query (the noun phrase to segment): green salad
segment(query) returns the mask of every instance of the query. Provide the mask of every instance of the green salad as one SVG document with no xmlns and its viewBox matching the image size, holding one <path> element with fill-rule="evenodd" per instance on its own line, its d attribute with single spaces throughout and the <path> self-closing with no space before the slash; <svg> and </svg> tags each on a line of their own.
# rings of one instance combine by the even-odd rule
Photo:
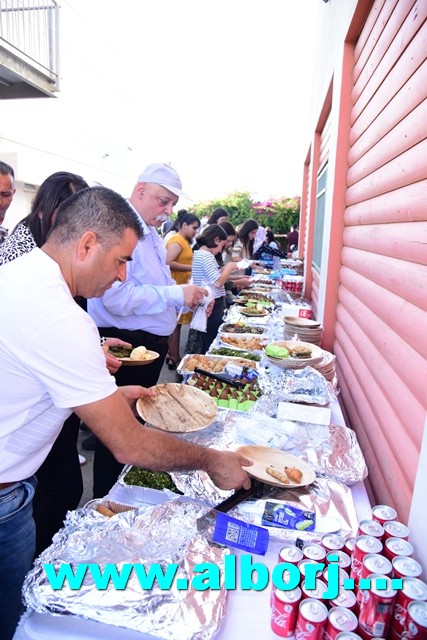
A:
<svg viewBox="0 0 427 640">
<path fill-rule="evenodd" d="M 141 486 L 159 490 L 168 489 L 176 493 L 181 493 L 177 488 L 170 475 L 165 472 L 156 472 L 136 467 L 132 467 L 128 473 L 124 476 L 124 482 L 129 485 Z"/>
</svg>

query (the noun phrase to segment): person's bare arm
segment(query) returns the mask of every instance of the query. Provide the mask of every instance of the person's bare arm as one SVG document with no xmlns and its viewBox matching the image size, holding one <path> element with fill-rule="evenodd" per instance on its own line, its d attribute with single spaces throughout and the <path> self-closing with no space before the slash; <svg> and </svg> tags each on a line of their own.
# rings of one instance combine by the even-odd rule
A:
<svg viewBox="0 0 427 640">
<path fill-rule="evenodd" d="M 157 471 L 190 470 L 205 470 L 220 489 L 250 488 L 250 480 L 241 465 L 249 466 L 251 463 L 243 456 L 235 452 L 224 452 L 189 443 L 170 434 L 141 425 L 133 415 L 129 403 L 118 389 L 114 394 L 102 400 L 78 407 L 73 409 L 81 419 L 110 450 L 119 462 L 130 464 Z M 137 387 L 123 388 L 124 393 L 132 389 L 130 401 L 135 397 Z"/>
</svg>

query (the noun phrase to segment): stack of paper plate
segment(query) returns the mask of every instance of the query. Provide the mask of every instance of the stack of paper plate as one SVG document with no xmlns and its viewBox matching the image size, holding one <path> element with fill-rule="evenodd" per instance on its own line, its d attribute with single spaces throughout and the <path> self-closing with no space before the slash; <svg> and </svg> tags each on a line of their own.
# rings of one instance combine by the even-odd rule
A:
<svg viewBox="0 0 427 640">
<path fill-rule="evenodd" d="M 287 316 L 284 319 L 284 338 L 288 340 L 293 340 L 297 339 L 320 346 L 323 330 L 323 328 L 319 322 L 309 319 L 297 317 Z"/>
<path fill-rule="evenodd" d="M 335 362 L 336 358 L 335 355 L 327 351 L 323 351 L 324 355 L 322 360 L 312 366 L 316 369 L 330 382 L 333 380 L 336 374 Z"/>
</svg>

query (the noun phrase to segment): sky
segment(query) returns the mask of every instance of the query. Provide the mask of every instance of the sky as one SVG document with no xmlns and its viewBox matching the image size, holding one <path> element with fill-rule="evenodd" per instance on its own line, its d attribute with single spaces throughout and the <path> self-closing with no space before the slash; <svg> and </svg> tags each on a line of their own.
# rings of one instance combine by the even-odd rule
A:
<svg viewBox="0 0 427 640">
<path fill-rule="evenodd" d="M 57 98 L 4 101 L 6 110 L 0 126 L 0 151 L 18 150 L 27 181 L 41 181 L 53 171 L 67 169 L 81 173 L 87 180 L 99 182 L 129 196 L 139 174 L 150 162 L 170 162 L 181 176 L 184 189 L 195 202 L 223 197 L 236 191 L 249 191 L 255 199 L 301 195 L 303 164 L 309 145 L 309 115 L 316 18 L 323 5 L 320 0 L 123 0 L 61 0 L 60 91 Z"/>
</svg>

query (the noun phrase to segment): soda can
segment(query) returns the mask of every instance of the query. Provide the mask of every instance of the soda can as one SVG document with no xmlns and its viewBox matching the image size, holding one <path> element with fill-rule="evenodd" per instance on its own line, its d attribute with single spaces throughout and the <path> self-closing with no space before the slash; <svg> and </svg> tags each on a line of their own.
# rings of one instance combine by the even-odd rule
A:
<svg viewBox="0 0 427 640">
<path fill-rule="evenodd" d="M 351 611 L 356 612 L 357 609 L 356 596 L 354 592 L 343 588 L 344 587 L 340 586 L 338 595 L 335 599 L 331 600 L 331 606 L 344 607 L 351 610 Z"/>
<path fill-rule="evenodd" d="M 302 600 L 299 606 L 299 610 L 297 618 L 295 633 L 295 640 L 321 640 L 325 626 L 328 613 L 327 608 L 323 602 L 312 598 L 308 598 Z"/>
<path fill-rule="evenodd" d="M 351 556 L 353 552 L 355 544 L 356 538 L 356 536 L 353 536 L 346 538 L 344 546 L 344 551 L 350 555 Z"/>
<path fill-rule="evenodd" d="M 339 566 L 338 573 L 338 578 L 339 586 L 343 586 L 344 585 L 344 581 L 349 579 L 349 573 L 344 569 L 340 567 Z M 325 583 L 328 583 L 328 570 L 329 566 L 327 567 L 326 567 L 322 574 L 324 579 Z"/>
<path fill-rule="evenodd" d="M 403 637 L 407 640 L 427 640 L 427 603 L 424 601 L 413 601 L 408 606 L 407 617 Z"/>
<path fill-rule="evenodd" d="M 326 559 L 326 551 L 324 547 L 316 543 L 307 543 L 303 545 L 302 549 L 304 557 L 308 559 L 313 560 L 317 562 L 324 562 Z"/>
<path fill-rule="evenodd" d="M 354 579 L 356 588 L 359 582 L 362 571 L 362 566 L 363 558 L 368 554 L 374 553 L 378 554 L 382 552 L 383 546 L 379 539 L 368 535 L 361 535 L 356 538 L 355 546 L 351 558 L 351 563 L 350 578 Z"/>
<path fill-rule="evenodd" d="M 324 631 L 323 640 L 336 640 L 337 635 L 341 632 L 347 631 L 348 632 L 353 632 L 357 629 L 358 623 L 356 615 L 352 611 L 347 608 L 333 606 L 328 613 L 328 617 Z"/>
<path fill-rule="evenodd" d="M 309 565 L 317 565 L 318 563 L 317 561 L 308 559 L 307 558 L 303 558 L 297 565 L 300 572 L 301 576 L 305 577 L 307 569 L 305 568 Z M 322 572 L 323 571 L 319 571 L 319 577 L 321 576 Z"/>
<path fill-rule="evenodd" d="M 422 568 L 420 564 L 415 560 L 411 557 L 407 556 L 395 556 L 392 560 L 392 568 L 393 566 L 392 577 L 395 578 L 403 578 L 407 577 L 418 578 L 422 573 Z"/>
<path fill-rule="evenodd" d="M 389 521 L 384 524 L 383 528 L 384 530 L 384 542 L 388 538 L 400 538 L 408 540 L 409 536 L 409 531 L 408 527 L 401 523 L 397 521 Z"/>
<path fill-rule="evenodd" d="M 278 563 L 282 563 L 285 562 L 294 564 L 298 565 L 299 561 L 303 559 L 303 554 L 302 550 L 298 547 L 294 545 L 295 546 L 286 546 L 282 548 L 279 552 L 278 557 Z"/>
<path fill-rule="evenodd" d="M 386 538 L 384 544 L 384 549 L 383 553 L 391 562 L 394 557 L 401 556 L 406 556 L 404 557 L 412 556 L 413 552 L 413 548 L 411 544 L 406 540 L 402 538 Z"/>
<path fill-rule="evenodd" d="M 390 640 L 398 640 L 403 637 L 408 608 L 411 601 L 427 601 L 427 584 L 421 580 L 414 578 L 403 578 L 402 583 L 403 581 L 402 589 L 398 591 L 395 602 L 389 636 Z"/>
<path fill-rule="evenodd" d="M 371 574 L 379 574 L 391 577 L 392 565 L 390 560 L 379 554 L 367 554 L 362 561 L 362 567 L 360 579 L 365 579 Z M 356 598 L 359 607 L 363 596 L 363 590 L 357 588 Z"/>
<path fill-rule="evenodd" d="M 344 549 L 344 539 L 340 536 L 336 534 L 331 533 L 327 533 L 322 536 L 321 540 L 321 544 L 325 549 L 327 554 L 330 552 L 332 552 Z"/>
<path fill-rule="evenodd" d="M 383 526 L 385 522 L 395 520 L 397 519 L 397 514 L 396 510 L 391 507 L 387 505 L 377 505 L 372 508 L 372 519 L 377 521 Z"/>
<path fill-rule="evenodd" d="M 324 595 L 328 588 L 325 582 L 321 580 L 316 580 L 316 584 L 315 589 L 309 589 L 308 590 L 305 579 L 301 584 L 302 599 L 306 599 L 311 598 L 309 599 L 324 600 Z"/>
<path fill-rule="evenodd" d="M 301 597 L 301 590 L 297 586 L 294 590 L 284 591 L 277 589 L 274 590 L 272 600 L 272 608 L 271 627 L 274 633 L 281 637 L 289 637 L 294 635 L 299 604 Z"/>
<path fill-rule="evenodd" d="M 361 636 L 356 633 L 352 632 L 341 632 L 336 636 L 336 640 L 362 640 Z"/>
<path fill-rule="evenodd" d="M 351 558 L 349 554 L 341 550 L 331 552 L 327 554 L 326 560 L 330 563 L 338 564 L 341 568 L 346 570 L 350 568 L 351 564 Z M 337 561 L 336 559 L 329 559 L 334 557 L 333 556 L 337 557 Z"/>
<path fill-rule="evenodd" d="M 359 524 L 357 535 L 369 535 L 376 538 L 382 539 L 384 535 L 384 529 L 378 521 L 374 520 L 362 520 Z"/>
<path fill-rule="evenodd" d="M 359 616 L 359 632 L 362 637 L 372 638 L 375 637 L 387 637 L 389 630 L 392 617 L 393 608 L 397 593 L 392 587 L 391 578 L 380 574 L 371 574 L 367 577 L 371 582 L 371 586 L 369 590 L 362 590 L 363 598 L 360 603 Z M 386 589 L 380 589 L 385 583 Z M 380 585 L 378 581 L 383 584 Z"/>
</svg>

